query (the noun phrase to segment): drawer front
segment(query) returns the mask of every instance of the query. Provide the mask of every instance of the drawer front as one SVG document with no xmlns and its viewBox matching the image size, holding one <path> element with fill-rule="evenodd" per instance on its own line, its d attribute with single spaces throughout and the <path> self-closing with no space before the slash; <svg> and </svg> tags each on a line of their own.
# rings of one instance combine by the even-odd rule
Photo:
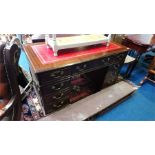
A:
<svg viewBox="0 0 155 155">
<path fill-rule="evenodd" d="M 100 65 L 104 67 L 114 65 L 112 64 L 122 63 L 122 60 L 123 62 L 127 54 L 127 52 L 123 53 L 110 56 L 100 59 Z"/>
<path fill-rule="evenodd" d="M 95 61 L 89 61 L 91 62 L 87 62 L 75 65 L 72 67 L 72 72 L 73 76 L 75 74 L 83 73 L 88 71 L 93 70 L 93 69 L 95 66 L 94 67 Z"/>
<path fill-rule="evenodd" d="M 69 100 L 69 96 L 70 90 L 69 88 L 65 90 L 62 90 L 52 94 L 46 95 L 46 96 L 41 94 L 38 90 L 36 86 L 34 85 L 36 91 L 39 99 L 42 104 L 42 105 L 44 108 L 46 114 L 51 113 L 49 112 L 53 112 L 61 108 L 70 103 Z"/>
<path fill-rule="evenodd" d="M 47 114 L 48 114 L 55 111 L 60 109 L 67 105 L 68 103 L 69 105 L 69 99 L 68 98 L 64 98 L 60 100 L 59 100 L 56 102 L 51 102 L 50 104 L 46 104 L 44 107 L 46 115 Z"/>
<path fill-rule="evenodd" d="M 70 80 L 66 80 L 68 81 L 63 81 L 58 83 L 54 83 L 46 86 L 40 87 L 41 94 L 46 95 L 50 94 L 55 93 L 62 90 L 70 87 Z"/>
<path fill-rule="evenodd" d="M 106 57 L 100 59 L 87 62 L 79 64 L 72 66 L 72 74 L 78 74 L 83 73 L 94 70 L 95 69 L 104 67 L 109 66 L 113 65 L 111 64 L 117 64 L 115 63 L 122 62 L 124 60 L 127 53 L 128 52 L 123 52 L 125 53 L 122 53 Z"/>
<path fill-rule="evenodd" d="M 62 100 L 67 97 L 68 97 L 68 95 L 70 91 L 70 89 L 65 89 L 67 90 L 63 90 L 49 95 L 45 96 L 43 96 L 43 99 L 45 103 L 50 105 L 51 103 L 52 105 L 54 101 L 54 103 L 60 100 Z"/>
<path fill-rule="evenodd" d="M 36 76 L 38 76 L 38 78 L 40 85 L 45 85 L 49 83 L 59 81 L 66 78 L 70 76 L 71 72 L 69 67 L 66 67 L 66 68 L 55 70 L 50 71 L 42 73 L 40 73 Z"/>
</svg>

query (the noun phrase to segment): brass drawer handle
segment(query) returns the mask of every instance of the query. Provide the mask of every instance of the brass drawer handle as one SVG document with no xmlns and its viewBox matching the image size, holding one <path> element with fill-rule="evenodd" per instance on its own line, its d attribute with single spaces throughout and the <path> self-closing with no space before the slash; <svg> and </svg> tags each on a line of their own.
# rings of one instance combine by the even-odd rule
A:
<svg viewBox="0 0 155 155">
<path fill-rule="evenodd" d="M 105 63 L 106 62 L 105 59 L 100 60 Z"/>
<path fill-rule="evenodd" d="M 79 92 L 80 92 L 81 88 L 80 90 L 80 86 L 74 85 L 73 88 L 74 91 Z"/>
<path fill-rule="evenodd" d="M 63 75 L 64 75 L 64 71 L 62 70 L 63 71 L 58 71 L 50 74 L 50 77 L 59 78 Z"/>
<path fill-rule="evenodd" d="M 53 85 L 52 88 L 54 90 L 60 90 L 64 85 L 64 83 L 61 83 L 59 87 L 56 87 L 56 85 Z"/>
<path fill-rule="evenodd" d="M 59 93 L 61 94 L 57 96 L 53 96 L 54 99 L 59 99 L 65 94 L 63 93 Z"/>
<path fill-rule="evenodd" d="M 57 108 L 61 107 L 64 103 L 66 101 L 62 100 L 64 101 L 58 102 L 61 104 L 53 104 L 53 107 Z"/>
<path fill-rule="evenodd" d="M 109 62 L 111 59 L 109 56 L 107 60 Z"/>
<path fill-rule="evenodd" d="M 88 66 L 85 64 L 84 63 L 83 68 L 86 68 Z"/>
<path fill-rule="evenodd" d="M 77 66 L 76 69 L 81 70 L 85 69 L 87 66 L 85 63 L 80 69 L 80 66 Z"/>
</svg>

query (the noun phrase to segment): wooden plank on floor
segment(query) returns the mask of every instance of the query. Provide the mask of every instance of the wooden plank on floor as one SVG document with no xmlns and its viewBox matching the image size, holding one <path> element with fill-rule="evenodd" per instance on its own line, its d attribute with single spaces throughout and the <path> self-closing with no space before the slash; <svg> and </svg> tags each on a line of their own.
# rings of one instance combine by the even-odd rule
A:
<svg viewBox="0 0 155 155">
<path fill-rule="evenodd" d="M 133 92 L 137 89 L 136 87 L 132 85 L 127 82 L 123 81 L 117 83 L 102 90 L 98 92 L 83 99 L 78 101 L 73 104 L 66 106 L 65 108 L 55 112 L 45 117 L 40 119 L 40 121 L 81 121 L 85 120 L 102 111 L 106 108 L 116 103 L 123 98 L 127 96 Z"/>
</svg>

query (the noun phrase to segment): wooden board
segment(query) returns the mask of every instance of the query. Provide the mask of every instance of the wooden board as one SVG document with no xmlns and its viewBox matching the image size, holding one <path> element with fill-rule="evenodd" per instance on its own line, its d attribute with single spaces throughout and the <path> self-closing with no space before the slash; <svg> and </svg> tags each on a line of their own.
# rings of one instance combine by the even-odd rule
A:
<svg viewBox="0 0 155 155">
<path fill-rule="evenodd" d="M 115 84 L 102 90 L 79 101 L 71 105 L 69 105 L 63 109 L 60 110 L 45 117 L 39 120 L 42 121 L 82 121 L 87 119 L 102 111 L 108 107 L 116 103 L 123 98 L 127 96 L 133 92 L 138 88 L 124 81 L 122 81 L 120 82 Z"/>
</svg>

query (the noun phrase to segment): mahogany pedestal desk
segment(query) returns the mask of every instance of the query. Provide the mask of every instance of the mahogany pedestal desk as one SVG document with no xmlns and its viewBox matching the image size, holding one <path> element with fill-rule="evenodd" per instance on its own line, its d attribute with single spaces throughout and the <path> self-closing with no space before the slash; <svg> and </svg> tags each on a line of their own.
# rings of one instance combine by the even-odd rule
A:
<svg viewBox="0 0 155 155">
<path fill-rule="evenodd" d="M 71 94 L 79 94 L 82 88 L 75 83 L 73 83 L 73 80 L 77 79 L 81 76 L 87 77 L 91 81 L 92 81 L 95 86 L 92 92 L 96 92 L 112 84 L 116 83 L 118 77 L 119 71 L 121 67 L 124 63 L 125 58 L 129 49 L 127 47 L 111 42 L 107 48 L 105 45 L 98 45 L 87 47 L 72 49 L 70 49 L 59 51 L 59 57 L 53 57 L 53 51 L 44 43 L 39 43 L 27 44 L 23 46 L 24 49 L 29 61 L 30 65 L 30 69 L 37 94 L 41 104 L 44 110 L 44 114 L 46 115 L 60 109 L 69 104 L 74 103 L 70 98 Z"/>
</svg>

